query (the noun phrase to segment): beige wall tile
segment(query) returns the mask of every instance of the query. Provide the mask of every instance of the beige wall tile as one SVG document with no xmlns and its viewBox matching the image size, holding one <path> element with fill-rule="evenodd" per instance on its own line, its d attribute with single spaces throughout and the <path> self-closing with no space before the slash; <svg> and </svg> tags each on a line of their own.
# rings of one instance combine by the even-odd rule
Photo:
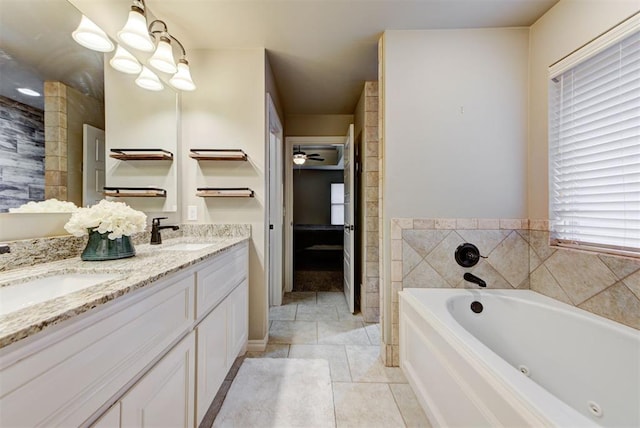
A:
<svg viewBox="0 0 640 428">
<path fill-rule="evenodd" d="M 377 171 L 374 171 L 370 172 L 365 172 L 364 176 L 367 183 L 374 183 L 378 182 L 378 173 Z"/>
<path fill-rule="evenodd" d="M 640 270 L 640 259 L 634 259 L 623 257 L 613 256 L 601 254 L 598 256 L 600 260 L 608 266 L 618 279 L 624 278 L 639 270 Z"/>
<path fill-rule="evenodd" d="M 455 230 L 466 242 L 471 243 L 477 246 L 482 256 L 489 256 L 491 252 L 495 250 L 498 245 L 507 238 L 512 231 L 508 230 Z"/>
<path fill-rule="evenodd" d="M 426 257 L 434 248 L 442 242 L 451 231 L 449 230 L 421 230 L 409 229 L 403 231 L 402 237 L 405 242 L 418 253 L 418 255 L 422 258 Z"/>
<path fill-rule="evenodd" d="M 477 229 L 478 227 L 478 219 L 472 218 L 458 218 L 460 219 L 456 219 L 456 229 Z"/>
<path fill-rule="evenodd" d="M 373 112 L 368 112 L 365 116 L 365 126 L 378 126 L 378 112 L 375 112 L 371 111 Z"/>
<path fill-rule="evenodd" d="M 634 293 L 636 297 L 640 299 L 640 271 L 638 271 L 631 275 L 630 275 L 623 280 L 623 283 Z"/>
<path fill-rule="evenodd" d="M 498 219 L 478 219 L 478 229 L 486 229 L 493 230 L 500 229 L 500 220 Z"/>
<path fill-rule="evenodd" d="M 409 270 L 403 280 L 402 285 L 403 289 L 406 288 L 452 288 L 452 285 L 447 282 L 438 272 L 425 261 L 420 261 L 413 269 Z"/>
<path fill-rule="evenodd" d="M 636 329 L 640 329 L 640 300 L 625 286 L 619 282 L 596 295 L 578 306 L 581 308 L 629 326 Z"/>
<path fill-rule="evenodd" d="M 500 228 L 503 229 L 518 229 L 522 228 L 522 219 L 500 219 Z"/>
<path fill-rule="evenodd" d="M 377 96 L 367 96 L 365 99 L 365 112 L 378 112 L 378 108 L 379 100 Z"/>
<path fill-rule="evenodd" d="M 543 231 L 549 231 L 549 221 L 545 219 L 546 220 L 542 220 L 530 219 L 529 222 L 529 228 L 530 230 Z"/>
<path fill-rule="evenodd" d="M 403 259 L 403 241 L 399 239 L 394 239 L 392 240 L 391 241 L 391 260 L 400 261 L 404 260 Z"/>
<path fill-rule="evenodd" d="M 525 240 L 516 232 L 512 231 L 491 253 L 487 260 L 509 283 L 512 287 L 516 287 L 526 279 L 529 273 L 529 246 Z"/>
<path fill-rule="evenodd" d="M 435 229 L 435 219 L 430 218 L 427 218 L 423 219 L 414 219 L 414 229 L 418 229 L 427 230 Z"/>
<path fill-rule="evenodd" d="M 559 250 L 550 257 L 544 264 L 570 298 L 574 304 L 579 305 L 596 294 L 615 283 L 618 280 L 608 267 L 594 254 L 590 254 L 569 250 Z"/>
<path fill-rule="evenodd" d="M 440 219 L 435 219 L 435 228 L 438 229 L 455 229 L 456 227 L 456 219 L 450 219 L 438 218 Z"/>
<path fill-rule="evenodd" d="M 553 277 L 546 267 L 540 265 L 530 276 L 530 286 L 531 290 L 563 302 L 572 305 L 571 300 Z"/>
<path fill-rule="evenodd" d="M 378 158 L 373 156 L 370 156 L 365 158 L 365 171 L 378 171 L 379 167 L 379 163 Z"/>
<path fill-rule="evenodd" d="M 365 127 L 366 136 L 365 137 L 367 141 L 365 152 L 365 156 L 370 156 L 379 157 L 379 143 L 375 142 L 378 140 L 378 127 Z"/>
<path fill-rule="evenodd" d="M 442 241 L 426 258 L 426 260 L 438 273 L 441 276 L 445 279 L 450 286 L 455 287 L 459 282 L 463 275 L 465 270 L 456 263 L 454 257 L 455 249 L 465 241 L 455 232 L 451 232 Z"/>
<path fill-rule="evenodd" d="M 392 261 L 391 264 L 391 275 L 390 277 L 391 281 L 402 281 L 402 262 L 400 261 Z"/>
</svg>

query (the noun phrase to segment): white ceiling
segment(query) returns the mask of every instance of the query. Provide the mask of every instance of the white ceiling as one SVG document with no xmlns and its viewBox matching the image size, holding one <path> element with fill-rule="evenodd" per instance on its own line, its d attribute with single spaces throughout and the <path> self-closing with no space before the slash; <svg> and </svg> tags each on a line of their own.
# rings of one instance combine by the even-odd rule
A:
<svg viewBox="0 0 640 428">
<path fill-rule="evenodd" d="M 146 0 L 148 8 L 168 23 L 170 31 L 184 43 L 188 50 L 196 48 L 245 48 L 265 46 L 269 53 L 269 57 L 286 114 L 352 114 L 366 80 L 377 80 L 377 41 L 385 29 L 397 30 L 529 26 L 554 5 L 559 0 Z"/>
<path fill-rule="evenodd" d="M 170 32 L 184 44 L 188 52 L 192 49 L 247 48 L 266 47 L 286 114 L 352 114 L 365 82 L 377 79 L 377 41 L 385 29 L 430 29 L 529 26 L 559 0 L 146 0 L 147 7 L 153 15 L 167 22 Z M 63 47 L 47 48 L 43 51 L 43 43 L 21 43 L 19 37 L 6 35 L 8 31 L 27 30 L 35 40 L 40 41 L 66 37 L 67 42 L 75 44 L 68 35 L 70 26 L 79 21 L 79 15 L 70 20 L 68 14 L 61 11 L 70 6 L 66 0 L 0 0 L 0 66 L 4 60 L 4 73 L 0 78 L 3 82 L 7 74 L 7 61 L 1 50 L 10 50 L 12 55 L 20 53 L 38 60 L 30 71 L 40 75 L 55 74 L 80 81 L 86 91 L 97 83 L 86 71 L 102 57 L 95 54 L 89 64 L 83 55 L 65 56 L 65 61 L 60 60 Z M 126 20 L 131 0 L 70 0 L 113 36 Z M 13 12 L 11 6 L 19 6 L 29 15 L 44 12 L 46 18 L 28 19 Z M 50 32 L 62 21 L 66 29 L 57 35 Z"/>
</svg>

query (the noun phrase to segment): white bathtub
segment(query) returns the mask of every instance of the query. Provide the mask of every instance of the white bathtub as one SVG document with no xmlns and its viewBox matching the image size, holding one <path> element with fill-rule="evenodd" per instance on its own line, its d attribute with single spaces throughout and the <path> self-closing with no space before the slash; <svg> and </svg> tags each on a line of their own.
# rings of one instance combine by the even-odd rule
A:
<svg viewBox="0 0 640 428">
<path fill-rule="evenodd" d="M 451 427 L 503 426 L 612 427 L 640 427 L 640 332 L 528 290 L 406 289 L 400 293 L 400 364 L 433 425 Z M 480 313 L 473 313 L 469 305 L 474 301 L 480 301 L 485 309 Z"/>
</svg>

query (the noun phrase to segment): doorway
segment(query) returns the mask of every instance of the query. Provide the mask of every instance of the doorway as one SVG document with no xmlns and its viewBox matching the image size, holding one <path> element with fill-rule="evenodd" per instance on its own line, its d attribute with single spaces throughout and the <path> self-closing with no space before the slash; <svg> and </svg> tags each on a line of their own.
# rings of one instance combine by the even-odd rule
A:
<svg viewBox="0 0 640 428">
<path fill-rule="evenodd" d="M 345 137 L 286 137 L 285 147 L 285 291 L 318 292 L 344 292 L 344 213 L 344 159 Z M 306 157 L 304 164 L 293 163 L 294 155 Z M 354 208 L 360 209 L 359 196 L 353 194 Z M 353 248 L 358 254 L 353 255 L 354 260 L 359 260 L 359 239 Z M 354 224 L 361 218 L 359 214 L 354 216 Z M 356 176 L 354 183 L 360 182 Z M 359 280 L 355 283 L 359 288 Z"/>
</svg>

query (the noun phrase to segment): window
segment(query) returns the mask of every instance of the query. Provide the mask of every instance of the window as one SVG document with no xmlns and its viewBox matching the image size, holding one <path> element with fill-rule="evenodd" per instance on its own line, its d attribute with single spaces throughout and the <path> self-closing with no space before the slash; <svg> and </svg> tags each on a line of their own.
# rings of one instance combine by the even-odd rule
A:
<svg viewBox="0 0 640 428">
<path fill-rule="evenodd" d="M 602 251 L 640 255 L 640 16 L 634 16 L 550 68 L 549 117 L 549 214 L 552 244 L 574 246 Z"/>
<path fill-rule="evenodd" d="M 331 183 L 331 225 L 344 225 L 344 183 Z"/>
</svg>

